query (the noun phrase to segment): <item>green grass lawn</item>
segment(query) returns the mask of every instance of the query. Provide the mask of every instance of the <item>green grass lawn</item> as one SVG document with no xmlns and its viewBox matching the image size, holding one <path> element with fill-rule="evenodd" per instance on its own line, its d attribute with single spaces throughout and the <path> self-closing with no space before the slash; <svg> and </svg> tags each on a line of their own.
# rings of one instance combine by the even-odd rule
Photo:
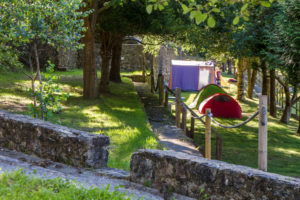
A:
<svg viewBox="0 0 300 200">
<path fill-rule="evenodd" d="M 296 134 L 298 122 L 293 118 L 288 126 L 279 122 L 280 111 L 277 118 L 268 117 L 268 171 L 284 175 L 296 177 L 300 177 L 300 136 Z M 221 134 L 224 140 L 223 145 L 223 160 L 227 162 L 257 168 L 258 158 L 257 148 L 258 146 L 258 116 L 256 118 L 240 128 L 231 129 L 227 129 L 214 125 L 213 126 L 219 134 Z M 254 98 L 253 100 L 247 98 L 245 102 L 239 102 L 242 109 L 243 115 L 243 119 L 227 119 L 217 118 L 216 120 L 226 125 L 232 125 L 240 123 L 246 119 L 258 110 L 258 99 Z M 196 129 L 196 134 L 195 139 L 197 143 L 203 146 L 204 144 L 204 133 L 205 129 L 203 125 L 197 122 Z M 186 97 L 185 101 L 189 105 L 197 93 L 183 92 L 182 96 Z M 224 88 L 231 96 L 236 97 L 236 85 L 232 85 Z M 213 134 L 212 149 L 214 155 L 215 150 L 215 138 Z M 226 76 L 225 81 L 231 76 Z"/>
<path fill-rule="evenodd" d="M 123 84 L 110 83 L 111 93 L 109 94 L 101 95 L 99 99 L 89 100 L 83 99 L 82 94 L 82 70 L 76 70 L 69 72 L 56 72 L 61 75 L 59 82 L 62 83 L 63 91 L 71 93 L 68 101 L 63 103 L 63 113 L 54 115 L 51 121 L 66 126 L 99 134 L 104 134 L 110 137 L 111 144 L 110 147 L 108 166 L 128 170 L 129 168 L 131 154 L 138 149 L 143 148 L 160 148 L 156 138 L 150 130 L 150 126 L 147 122 L 143 106 L 140 101 L 138 96 L 132 83 L 128 78 L 123 78 Z M 30 87 L 30 83 L 22 73 L 6 73 L 2 72 L 0 75 L 0 108 L 14 112 L 26 114 L 27 105 L 32 101 L 26 89 Z"/>
<path fill-rule="evenodd" d="M 90 188 L 88 189 L 78 185 L 75 182 L 65 181 L 59 178 L 46 180 L 41 179 L 31 176 L 26 175 L 21 171 L 17 171 L 13 172 L 4 173 L 0 174 L 0 199 L 11 200 L 30 200 L 34 199 L 53 200 L 65 200 L 84 199 L 107 200 L 115 199 L 116 200 L 128 200 L 133 199 L 125 193 L 118 192 L 117 190 L 109 191 L 109 187 L 101 189 L 97 188 Z"/>
</svg>

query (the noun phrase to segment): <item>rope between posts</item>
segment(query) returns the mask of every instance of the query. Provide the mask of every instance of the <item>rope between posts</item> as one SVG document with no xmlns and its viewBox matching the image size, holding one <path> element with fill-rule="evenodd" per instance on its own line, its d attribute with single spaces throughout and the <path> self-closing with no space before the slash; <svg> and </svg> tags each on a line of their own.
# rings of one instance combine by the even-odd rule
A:
<svg viewBox="0 0 300 200">
<path fill-rule="evenodd" d="M 220 123 L 216 121 L 213 117 L 211 112 L 208 113 L 208 115 L 214 123 L 220 126 L 220 127 L 227 128 L 237 128 L 243 125 L 244 125 L 256 117 L 259 113 L 259 111 L 256 112 L 246 120 L 243 122 L 239 124 L 231 126 L 227 126 Z"/>
</svg>

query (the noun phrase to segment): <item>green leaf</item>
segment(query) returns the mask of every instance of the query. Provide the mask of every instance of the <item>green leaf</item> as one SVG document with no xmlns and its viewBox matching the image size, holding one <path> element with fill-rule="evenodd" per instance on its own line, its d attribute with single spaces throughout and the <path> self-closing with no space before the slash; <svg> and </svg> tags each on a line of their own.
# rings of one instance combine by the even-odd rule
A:
<svg viewBox="0 0 300 200">
<path fill-rule="evenodd" d="M 218 13 L 220 12 L 220 9 L 216 8 L 213 8 L 212 11 Z"/>
<path fill-rule="evenodd" d="M 188 13 L 190 10 L 185 4 L 181 4 L 181 6 L 184 12 L 182 13 L 184 14 Z"/>
<path fill-rule="evenodd" d="M 270 7 L 271 5 L 269 1 L 260 1 L 261 5 L 264 7 Z"/>
<path fill-rule="evenodd" d="M 210 16 L 207 21 L 207 25 L 211 28 L 215 27 L 216 23 L 214 18 L 211 16 Z"/>
<path fill-rule="evenodd" d="M 250 20 L 249 19 L 248 17 L 244 16 L 243 15 L 243 19 L 246 21 Z"/>
<path fill-rule="evenodd" d="M 160 4 L 159 5 L 158 7 L 161 12 L 164 8 L 164 6 Z"/>
<path fill-rule="evenodd" d="M 242 12 L 246 10 L 248 6 L 248 4 L 246 4 L 242 6 L 241 11 Z"/>
<path fill-rule="evenodd" d="M 239 16 L 236 16 L 233 21 L 234 26 L 235 25 L 239 23 L 239 18 L 240 20 Z"/>
<path fill-rule="evenodd" d="M 191 19 L 195 18 L 195 17 L 197 13 L 197 11 L 191 11 L 190 15 Z"/>
<path fill-rule="evenodd" d="M 153 5 L 151 4 L 147 6 L 146 9 L 147 13 L 150 14 L 152 13 Z"/>
<path fill-rule="evenodd" d="M 201 21 L 203 22 L 207 19 L 208 15 L 207 13 L 203 13 L 201 17 Z"/>
<path fill-rule="evenodd" d="M 202 15 L 201 11 L 196 11 L 195 18 L 196 23 L 198 26 L 201 22 L 201 19 Z"/>
</svg>

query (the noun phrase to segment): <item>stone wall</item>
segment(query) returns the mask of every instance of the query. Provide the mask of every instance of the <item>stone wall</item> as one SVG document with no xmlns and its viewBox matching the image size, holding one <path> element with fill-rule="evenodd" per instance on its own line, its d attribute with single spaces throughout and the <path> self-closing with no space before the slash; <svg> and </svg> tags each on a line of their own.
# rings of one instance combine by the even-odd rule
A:
<svg viewBox="0 0 300 200">
<path fill-rule="evenodd" d="M 124 70 L 142 70 L 143 48 L 143 46 L 139 44 L 126 44 L 126 43 L 122 45 L 121 60 L 121 69 Z"/>
<path fill-rule="evenodd" d="M 204 158 L 171 151 L 147 150 L 142 150 L 132 155 L 131 164 L 130 179 L 135 182 L 148 185 L 157 189 L 168 188 L 161 191 L 172 191 L 187 196 L 197 198 L 201 197 L 201 190 L 203 189 L 204 193 L 208 195 L 209 199 L 233 199 L 237 200 L 244 199 L 260 199 L 281 200 L 285 199 L 290 200 L 300 200 L 300 179 L 293 178 L 265 172 L 244 166 L 234 165 L 219 161 L 212 160 L 208 160 Z"/>
<path fill-rule="evenodd" d="M 13 114 L 5 111 L 0 111 L 0 146 L 22 152 L 33 154 L 39 157 L 49 159 L 53 161 L 61 162 L 78 167 L 93 167 L 98 168 L 107 166 L 109 138 L 103 135 L 98 135 L 61 126 L 26 116 L 17 114 Z"/>
</svg>

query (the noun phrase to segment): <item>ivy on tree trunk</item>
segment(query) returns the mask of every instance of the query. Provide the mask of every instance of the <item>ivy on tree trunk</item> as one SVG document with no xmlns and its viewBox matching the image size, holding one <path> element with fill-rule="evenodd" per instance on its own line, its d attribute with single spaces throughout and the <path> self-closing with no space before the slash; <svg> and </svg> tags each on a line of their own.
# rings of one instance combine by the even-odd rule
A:
<svg viewBox="0 0 300 200">
<path fill-rule="evenodd" d="M 237 100 L 242 101 L 244 98 L 244 59 L 246 58 L 242 58 L 238 60 L 237 67 Z"/>
<path fill-rule="evenodd" d="M 251 65 L 252 65 L 253 62 L 252 62 L 247 66 L 248 80 L 247 96 L 247 97 L 251 99 L 253 98 L 253 92 L 255 84 L 257 77 L 257 69 L 253 69 Z"/>
</svg>

